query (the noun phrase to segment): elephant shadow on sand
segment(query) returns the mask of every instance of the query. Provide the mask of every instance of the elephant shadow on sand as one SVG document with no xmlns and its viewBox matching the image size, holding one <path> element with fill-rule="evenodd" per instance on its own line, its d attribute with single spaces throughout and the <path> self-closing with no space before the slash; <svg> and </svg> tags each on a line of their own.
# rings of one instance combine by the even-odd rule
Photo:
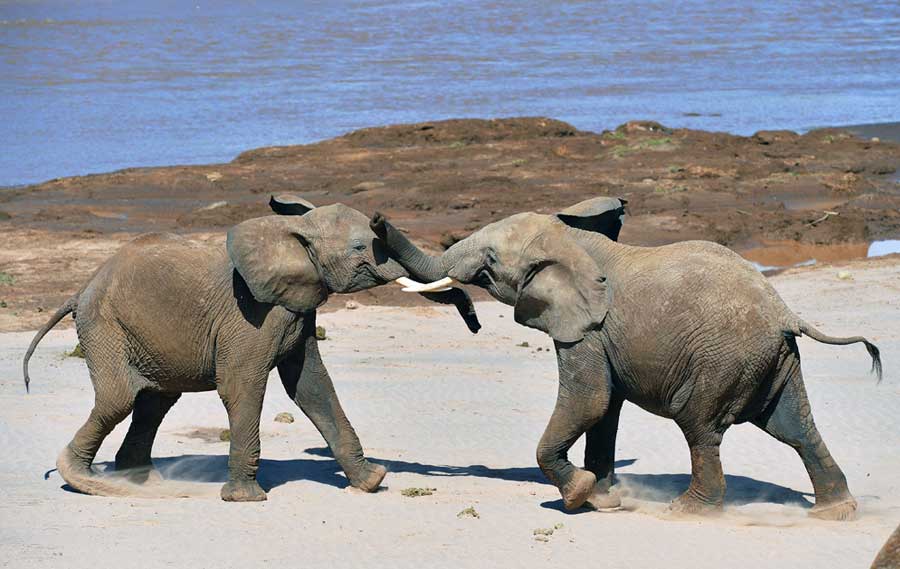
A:
<svg viewBox="0 0 900 569">
<path fill-rule="evenodd" d="M 350 485 L 327 447 L 307 448 L 304 453 L 322 458 L 260 459 L 258 478 L 260 485 L 267 491 L 290 482 L 307 480 L 340 488 Z M 467 466 L 435 465 L 399 460 L 371 458 L 373 462 L 381 464 L 394 473 L 408 473 L 439 477 L 470 476 L 520 482 L 549 483 L 538 467 L 494 468 L 476 464 Z M 813 494 L 744 476 L 726 475 L 727 487 L 726 504 L 736 506 L 754 503 L 771 503 L 811 508 L 810 502 L 806 497 Z M 227 455 L 183 455 L 172 457 L 158 457 L 153 459 L 154 464 L 167 480 L 219 483 L 227 480 Z M 690 483 L 690 473 L 666 474 L 649 474 L 617 473 L 617 478 L 632 498 L 653 502 L 670 502 L 683 492 Z M 616 460 L 615 467 L 621 469 L 636 463 L 638 458 Z M 563 510 L 562 499 L 543 503 L 544 508 Z"/>
</svg>

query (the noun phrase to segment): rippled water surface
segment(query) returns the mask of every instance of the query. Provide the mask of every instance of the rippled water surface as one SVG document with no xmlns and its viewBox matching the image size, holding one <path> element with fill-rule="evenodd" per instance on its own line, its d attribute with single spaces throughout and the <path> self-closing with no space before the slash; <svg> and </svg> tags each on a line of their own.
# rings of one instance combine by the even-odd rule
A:
<svg viewBox="0 0 900 569">
<path fill-rule="evenodd" d="M 747 133 L 766 128 L 792 128 L 900 120 L 900 1 L 886 0 L 793 3 L 765 0 L 729 4 L 708 2 L 426 2 L 377 0 L 360 2 L 174 2 L 135 0 L 127 2 L 70 2 L 40 0 L 28 2 L 0 2 L 0 123 L 4 151 L 0 152 L 0 185 L 20 184 L 55 177 L 131 166 L 223 161 L 251 147 L 309 142 L 366 126 L 454 117 L 544 115 L 563 119 L 582 129 L 601 130 L 635 118 L 650 118 L 672 125 Z"/>
</svg>

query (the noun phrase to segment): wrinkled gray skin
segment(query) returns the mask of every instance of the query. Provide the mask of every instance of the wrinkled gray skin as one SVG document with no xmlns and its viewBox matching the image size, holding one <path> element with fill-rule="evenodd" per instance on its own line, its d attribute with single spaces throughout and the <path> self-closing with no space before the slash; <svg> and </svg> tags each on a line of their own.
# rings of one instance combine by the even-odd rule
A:
<svg viewBox="0 0 900 569">
<path fill-rule="evenodd" d="M 880 372 L 877 348 L 862 338 L 832 338 L 821 334 L 790 311 L 764 277 L 735 253 L 714 243 L 696 241 L 649 248 L 616 243 L 624 204 L 616 199 L 600 198 L 583 202 L 555 215 L 522 213 L 489 225 L 434 258 L 421 252 L 377 213 L 371 225 L 415 278 L 430 282 L 446 276 L 487 289 L 494 298 L 515 308 L 516 322 L 548 333 L 554 340 L 560 374 L 557 405 L 537 448 L 537 461 L 545 475 L 560 489 L 566 509 L 588 504 L 602 509 L 620 504 L 611 492 L 616 432 L 621 406 L 626 399 L 655 414 L 675 420 L 689 444 L 693 471 L 689 489 L 671 505 L 672 510 L 695 513 L 721 509 L 726 484 L 719 459 L 719 446 L 727 427 L 747 420 L 798 451 L 812 480 L 817 500 L 811 514 L 830 519 L 851 518 L 857 506 L 848 489 L 845 477 L 830 455 L 815 426 L 802 379 L 795 337 L 804 333 L 817 340 L 832 343 L 864 342 Z M 569 447 L 586 432 L 585 469 L 577 468 L 566 458 Z"/>
<path fill-rule="evenodd" d="M 340 204 L 317 208 L 294 196 L 281 196 L 270 204 L 279 215 L 247 220 L 228 231 L 227 246 L 200 244 L 169 234 L 149 234 L 126 245 L 94 274 L 85 287 L 60 309 L 35 338 L 24 360 L 26 387 L 28 358 L 45 333 L 68 312 L 74 312 L 78 334 L 95 391 L 95 407 L 57 461 L 59 473 L 73 488 L 89 494 L 124 495 L 134 491 L 134 487 L 94 473 L 90 466 L 101 444 L 115 426 L 133 412 L 132 423 L 115 459 L 116 469 L 128 471 L 135 482 L 144 482 L 152 472 L 151 447 L 162 418 L 184 392 L 217 390 L 227 410 L 230 427 L 229 479 L 220 492 L 226 501 L 259 501 L 267 498 L 256 479 L 260 451 L 259 422 L 268 374 L 276 366 L 286 391 L 320 431 L 353 487 L 374 492 L 385 475 L 384 467 L 366 461 L 358 438 L 342 409 L 328 373 L 320 357 L 315 334 L 317 309 L 331 293 L 349 293 L 384 284 L 407 274 L 370 229 L 366 215 Z M 474 332 L 478 328 L 468 296 L 456 289 L 430 297 L 456 303 Z"/>
</svg>

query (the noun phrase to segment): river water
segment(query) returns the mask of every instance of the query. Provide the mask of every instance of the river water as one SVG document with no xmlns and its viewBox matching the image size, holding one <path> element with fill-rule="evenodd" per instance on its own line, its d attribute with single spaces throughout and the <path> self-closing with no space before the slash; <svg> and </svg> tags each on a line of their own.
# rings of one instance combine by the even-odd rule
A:
<svg viewBox="0 0 900 569">
<path fill-rule="evenodd" d="M 0 185 L 24 184 L 54 177 L 136 166 L 223 161 L 250 147 L 311 142 L 367 126 L 455 117 L 552 116 L 589 130 L 602 130 L 636 118 L 657 120 L 666 124 L 747 134 L 762 129 L 900 121 L 900 2 L 893 0 L 783 2 L 779 0 L 738 1 L 733 3 L 640 1 L 580 2 L 436 2 L 392 0 L 297 2 L 173 2 L 150 0 L 80 2 L 33 0 L 25 2 L 0 1 Z"/>
</svg>

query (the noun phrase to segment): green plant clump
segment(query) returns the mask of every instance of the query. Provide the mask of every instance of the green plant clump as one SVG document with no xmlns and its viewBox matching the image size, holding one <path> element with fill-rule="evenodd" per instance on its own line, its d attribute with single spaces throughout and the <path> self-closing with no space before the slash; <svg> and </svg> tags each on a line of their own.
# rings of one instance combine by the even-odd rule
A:
<svg viewBox="0 0 900 569">
<path fill-rule="evenodd" d="M 438 490 L 435 488 L 424 488 L 412 487 L 401 490 L 401 494 L 402 496 L 414 498 L 414 497 L 429 496 Z"/>
<path fill-rule="evenodd" d="M 65 354 L 68 357 L 72 357 L 84 359 L 85 357 L 81 344 L 77 343 L 75 347 L 70 351 Z"/>
<path fill-rule="evenodd" d="M 480 518 L 480 514 L 472 507 L 467 507 L 459 512 L 457 515 L 458 518 L 465 518 L 469 517 L 474 518 Z"/>
</svg>

